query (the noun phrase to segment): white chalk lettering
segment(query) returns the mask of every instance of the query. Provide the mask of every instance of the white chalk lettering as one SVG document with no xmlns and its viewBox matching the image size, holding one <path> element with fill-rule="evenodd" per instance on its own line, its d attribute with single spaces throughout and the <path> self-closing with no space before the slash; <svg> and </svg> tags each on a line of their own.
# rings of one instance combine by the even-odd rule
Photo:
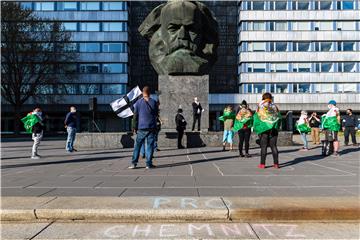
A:
<svg viewBox="0 0 360 240">
<path fill-rule="evenodd" d="M 254 226 L 258 226 L 264 229 L 267 233 L 268 234 L 270 235 L 268 236 L 274 236 L 274 234 L 267 228 L 272 226 L 274 225 L 268 224 L 255 224 L 252 226 L 256 227 Z"/>
<path fill-rule="evenodd" d="M 168 237 L 174 237 L 177 235 L 175 234 L 171 234 L 167 233 L 169 234 L 163 233 L 167 231 L 170 232 L 171 232 L 171 229 L 167 229 L 165 228 L 175 227 L 175 225 L 173 224 L 163 224 L 165 225 L 161 225 L 160 228 L 159 233 L 159 237 L 163 238 Z"/>
<path fill-rule="evenodd" d="M 296 238 L 301 237 L 305 237 L 305 235 L 301 234 L 296 234 L 294 233 L 295 229 L 299 226 L 298 225 L 290 224 L 282 224 L 277 226 L 281 227 L 285 227 L 289 229 L 288 230 L 286 234 L 286 237 L 292 237 Z"/>
<path fill-rule="evenodd" d="M 196 204 L 196 200 L 192 198 L 182 198 L 181 201 L 181 208 L 186 208 L 187 205 L 189 205 L 193 207 L 194 208 L 198 208 Z"/>
<path fill-rule="evenodd" d="M 170 200 L 168 198 L 164 198 L 158 197 L 159 198 L 155 198 L 154 201 L 153 208 L 160 208 L 160 205 L 170 203 Z"/>
<path fill-rule="evenodd" d="M 195 229 L 200 231 L 201 229 L 206 228 L 207 232 L 209 236 L 214 236 L 214 234 L 209 224 L 205 224 L 201 225 L 198 227 L 192 224 L 189 224 L 188 227 L 188 235 L 192 236 L 194 235 L 194 231 L 193 230 Z"/>
<path fill-rule="evenodd" d="M 116 225 L 118 226 L 114 226 L 109 228 L 105 230 L 104 235 L 108 238 L 122 238 L 120 237 L 124 236 L 124 229 L 122 229 L 126 226 L 120 225 Z"/>
<path fill-rule="evenodd" d="M 219 197 L 219 199 L 217 198 L 213 198 L 215 199 L 210 199 L 205 202 L 205 206 L 209 208 L 218 209 L 224 208 L 225 206 L 223 202 Z"/>
<path fill-rule="evenodd" d="M 225 224 L 227 225 L 221 224 L 221 228 L 223 232 L 226 236 L 233 235 L 241 236 L 242 234 L 237 224 L 231 224 L 233 225 Z M 229 234 L 230 231 L 233 234 Z"/>
<path fill-rule="evenodd" d="M 151 229 L 152 225 L 147 225 L 146 229 L 139 229 L 140 226 L 138 225 L 137 224 L 134 228 L 132 235 L 134 238 L 137 234 L 138 233 L 144 233 L 145 237 L 146 237 L 151 233 Z"/>
</svg>

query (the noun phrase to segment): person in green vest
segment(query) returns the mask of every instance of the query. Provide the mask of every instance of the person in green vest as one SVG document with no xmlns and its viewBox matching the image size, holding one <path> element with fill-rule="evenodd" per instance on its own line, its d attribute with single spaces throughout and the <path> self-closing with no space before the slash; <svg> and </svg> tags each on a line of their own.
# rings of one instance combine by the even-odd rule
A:
<svg viewBox="0 0 360 240">
<path fill-rule="evenodd" d="M 333 149 L 333 156 L 339 156 L 339 150 L 338 131 L 340 130 L 341 126 L 340 110 L 336 107 L 336 103 L 337 104 L 335 100 L 330 100 L 328 103 L 328 112 L 322 116 L 321 123 L 322 121 L 322 129 L 324 130 L 325 136 L 325 140 L 333 145 L 330 149 Z"/>
<path fill-rule="evenodd" d="M 311 132 L 311 128 L 309 126 L 308 116 L 307 111 L 303 111 L 305 110 L 301 111 L 301 115 L 299 119 L 296 123 L 296 128 L 300 134 L 304 145 L 302 149 L 299 150 L 301 151 L 307 151 L 309 150 L 307 136 L 308 133 Z"/>
<path fill-rule="evenodd" d="M 226 149 L 226 144 L 229 143 L 230 147 L 230 151 L 234 150 L 233 149 L 233 139 L 234 133 L 232 129 L 233 128 L 235 115 L 231 106 L 228 106 L 224 109 L 223 114 L 220 118 L 219 116 L 219 120 L 224 122 L 224 126 L 223 143 L 223 151 L 227 150 Z"/>
<path fill-rule="evenodd" d="M 254 119 L 253 126 L 254 132 L 259 135 L 260 140 L 261 154 L 261 161 L 258 167 L 264 170 L 267 153 L 267 149 L 269 145 L 271 147 L 274 163 L 273 168 L 279 168 L 279 159 L 277 145 L 278 129 L 280 128 L 281 120 L 281 115 L 279 110 L 277 106 L 273 102 L 273 96 L 269 93 L 264 93 L 262 96 L 262 101 L 258 105 L 257 109 L 254 115 Z"/>
<path fill-rule="evenodd" d="M 242 157 L 250 158 L 251 156 L 249 153 L 250 140 L 252 123 L 253 123 L 253 115 L 251 111 L 248 106 L 247 102 L 244 99 L 238 108 L 235 120 L 234 128 L 233 128 L 235 132 L 238 132 L 239 138 L 239 156 Z M 245 142 L 245 156 L 243 153 L 243 148 Z"/>
</svg>

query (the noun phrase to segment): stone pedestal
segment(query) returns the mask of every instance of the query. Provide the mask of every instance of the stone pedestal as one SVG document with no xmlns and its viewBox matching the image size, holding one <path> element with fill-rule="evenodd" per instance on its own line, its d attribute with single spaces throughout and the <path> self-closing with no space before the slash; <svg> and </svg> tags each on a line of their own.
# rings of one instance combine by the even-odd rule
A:
<svg viewBox="0 0 360 240">
<path fill-rule="evenodd" d="M 207 132 L 209 127 L 209 105 L 208 101 L 209 89 L 209 75 L 197 76 L 178 76 L 160 75 L 158 80 L 160 108 L 160 117 L 163 122 L 162 129 L 164 131 L 175 131 L 176 126 L 175 123 L 175 118 L 179 105 L 181 105 L 183 110 L 183 114 L 187 122 L 187 130 L 191 131 L 193 121 L 192 106 L 192 102 L 194 101 L 194 97 L 198 97 L 199 100 L 204 110 L 201 117 L 201 130 Z"/>
</svg>

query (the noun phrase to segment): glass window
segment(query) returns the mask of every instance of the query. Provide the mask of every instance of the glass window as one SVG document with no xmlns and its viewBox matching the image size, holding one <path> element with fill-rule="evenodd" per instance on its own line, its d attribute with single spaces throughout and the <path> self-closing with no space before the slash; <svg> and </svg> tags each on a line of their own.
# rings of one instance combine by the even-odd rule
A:
<svg viewBox="0 0 360 240">
<path fill-rule="evenodd" d="M 289 72 L 288 69 L 288 64 L 286 63 L 272 63 L 271 66 L 271 72 Z"/>
<path fill-rule="evenodd" d="M 91 11 L 96 10 L 100 10 L 100 3 L 98 2 L 80 2 L 80 9 L 83 10 Z"/>
<path fill-rule="evenodd" d="M 252 85 L 254 86 L 254 92 L 252 93 L 265 93 L 266 89 L 265 88 L 265 84 L 256 84 Z"/>
<path fill-rule="evenodd" d="M 125 94 L 126 92 L 126 85 L 122 84 L 103 84 L 102 87 L 102 94 L 117 94 L 115 95 Z"/>
<path fill-rule="evenodd" d="M 277 51 L 287 51 L 287 42 L 276 42 L 275 45 L 276 46 L 275 49 Z"/>
<path fill-rule="evenodd" d="M 60 67 L 56 69 L 59 69 L 58 73 L 59 72 L 60 73 L 64 73 L 68 74 L 73 73 L 77 73 L 77 64 L 73 63 L 71 64 L 64 64 Z"/>
<path fill-rule="evenodd" d="M 357 86 L 356 84 L 348 83 L 344 83 L 346 84 L 342 84 L 342 88 L 343 92 L 348 93 L 352 93 L 357 92 Z"/>
<path fill-rule="evenodd" d="M 287 29 L 287 22 L 283 21 L 284 22 L 275 22 L 275 30 L 278 31 L 286 31 Z"/>
<path fill-rule="evenodd" d="M 81 26 L 81 31 L 100 31 L 100 23 L 88 22 L 83 22 L 79 25 Z"/>
<path fill-rule="evenodd" d="M 77 23 L 75 22 L 63 22 L 62 25 L 65 31 L 77 31 Z"/>
<path fill-rule="evenodd" d="M 36 93 L 39 94 L 53 94 L 54 92 L 54 90 L 53 85 L 38 85 L 36 88 Z"/>
<path fill-rule="evenodd" d="M 253 30 L 256 31 L 264 31 L 265 29 L 265 22 L 253 22 Z"/>
<path fill-rule="evenodd" d="M 20 4 L 21 8 L 26 9 L 30 9 L 31 11 L 32 7 L 32 2 L 21 2 Z"/>
<path fill-rule="evenodd" d="M 325 62 L 321 63 L 321 72 L 334 72 L 333 65 L 334 64 L 330 62 L 326 63 Z"/>
<path fill-rule="evenodd" d="M 272 92 L 276 93 L 289 93 L 289 91 L 288 84 L 275 84 L 274 89 L 275 87 L 275 91 Z"/>
<path fill-rule="evenodd" d="M 66 52 L 77 52 L 77 43 L 76 43 L 70 42 L 72 43 L 67 43 L 63 44 L 63 50 Z"/>
<path fill-rule="evenodd" d="M 343 63 L 343 72 L 356 72 L 356 64 L 353 62 L 347 62 Z M 340 62 L 339 65 L 341 64 Z"/>
<path fill-rule="evenodd" d="M 251 42 L 253 43 L 249 43 L 249 50 L 252 51 L 257 52 L 261 51 L 265 51 L 266 49 L 266 43 L 264 42 Z"/>
<path fill-rule="evenodd" d="M 106 73 L 127 73 L 127 66 L 126 64 L 116 63 L 112 63 L 110 64 L 103 64 L 103 68 L 102 66 L 103 71 L 101 72 Z"/>
<path fill-rule="evenodd" d="M 318 2 L 320 2 L 320 10 L 331 10 L 332 8 L 332 1 L 326 1 L 322 0 Z"/>
<path fill-rule="evenodd" d="M 356 25 L 354 21 L 338 21 L 337 24 L 337 30 L 342 31 L 340 30 L 348 31 L 352 31 L 356 30 Z"/>
<path fill-rule="evenodd" d="M 329 52 L 327 51 L 332 51 L 333 49 L 333 43 L 331 42 L 321 42 L 320 45 L 321 45 L 320 50 L 322 51 Z"/>
<path fill-rule="evenodd" d="M 294 90 L 296 89 L 298 93 L 310 93 L 310 84 L 297 84 L 296 88 Z"/>
<path fill-rule="evenodd" d="M 333 93 L 334 91 L 334 84 L 314 84 L 315 92 L 318 93 Z"/>
<path fill-rule="evenodd" d="M 85 94 L 83 95 L 90 94 L 100 94 L 100 85 L 98 84 L 79 84 L 79 90 L 80 94 Z"/>
<path fill-rule="evenodd" d="M 64 11 L 76 11 L 77 9 L 77 2 L 58 2 L 57 5 L 57 10 Z"/>
<path fill-rule="evenodd" d="M 77 94 L 77 85 L 75 84 L 61 84 L 57 85 L 57 94 L 63 94 L 67 95 L 72 94 L 72 95 Z"/>
<path fill-rule="evenodd" d="M 103 52 L 128 52 L 127 49 L 127 44 L 125 43 L 103 43 Z"/>
<path fill-rule="evenodd" d="M 54 11 L 55 9 L 55 3 L 53 2 L 35 2 L 35 10 L 38 11 Z"/>
<path fill-rule="evenodd" d="M 355 9 L 354 6 L 354 1 L 352 0 L 348 1 L 338 1 L 337 4 L 337 9 L 340 10 L 351 10 Z"/>
<path fill-rule="evenodd" d="M 103 2 L 103 10 L 127 10 L 127 6 L 126 2 Z"/>
<path fill-rule="evenodd" d="M 265 8 L 265 2 L 263 1 L 252 1 L 253 5 L 252 11 L 253 10 L 264 10 Z"/>
<path fill-rule="evenodd" d="M 264 63 L 254 63 L 253 66 L 253 72 L 265 72 L 266 66 L 266 64 Z"/>
<path fill-rule="evenodd" d="M 298 2 L 297 0 L 297 10 L 309 10 L 310 5 L 310 1 L 303 1 L 299 0 Z"/>
<path fill-rule="evenodd" d="M 100 43 L 80 43 L 80 52 L 100 52 Z"/>
<path fill-rule="evenodd" d="M 355 51 L 355 42 L 343 42 L 343 51 Z"/>
<path fill-rule="evenodd" d="M 311 72 L 311 63 L 294 63 L 293 66 L 293 71 L 296 72 Z"/>
<path fill-rule="evenodd" d="M 275 1 L 275 10 L 286 10 L 287 8 L 287 1 Z"/>
<path fill-rule="evenodd" d="M 319 30 L 326 31 L 334 30 L 333 29 L 333 22 L 329 21 L 323 21 L 321 22 L 320 22 L 319 26 Z"/>
<path fill-rule="evenodd" d="M 297 51 L 310 51 L 310 42 L 298 42 L 297 45 Z"/>
<path fill-rule="evenodd" d="M 98 64 L 80 64 L 80 72 L 83 73 L 100 73 L 100 65 Z"/>
<path fill-rule="evenodd" d="M 103 25 L 103 31 L 127 31 L 127 24 L 124 22 L 104 22 Z"/>
<path fill-rule="evenodd" d="M 293 30 L 300 31 L 307 31 L 311 30 L 311 26 L 310 22 L 304 21 L 299 21 L 297 22 L 293 22 Z"/>
</svg>

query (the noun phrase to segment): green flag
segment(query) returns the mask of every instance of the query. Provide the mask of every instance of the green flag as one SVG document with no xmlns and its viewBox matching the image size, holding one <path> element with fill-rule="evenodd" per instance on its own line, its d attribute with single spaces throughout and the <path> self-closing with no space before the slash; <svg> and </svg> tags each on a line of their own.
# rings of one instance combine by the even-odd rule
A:
<svg viewBox="0 0 360 240">
<path fill-rule="evenodd" d="M 32 133 L 32 128 L 36 123 L 40 122 L 39 116 L 38 118 L 35 114 L 31 114 L 31 113 L 29 114 L 25 117 L 20 120 L 24 123 L 24 127 L 27 133 Z"/>
<path fill-rule="evenodd" d="M 234 119 L 235 117 L 235 115 L 233 111 L 231 110 L 229 110 L 225 109 L 222 116 L 219 117 L 220 122 L 221 121 L 224 121 L 228 119 Z"/>
<path fill-rule="evenodd" d="M 240 110 L 235 119 L 234 128 L 233 126 L 233 131 L 238 131 L 243 128 L 245 124 L 246 124 L 248 128 L 251 128 L 253 124 L 253 117 L 251 111 L 248 110 L 244 111 Z"/>
<path fill-rule="evenodd" d="M 334 131 L 339 131 L 341 126 L 340 127 L 340 123 L 338 121 L 337 116 L 329 116 L 324 115 L 321 119 L 322 123 L 322 128 L 327 130 Z"/>
<path fill-rule="evenodd" d="M 297 130 L 301 133 L 307 133 L 311 132 L 311 128 L 305 123 L 301 124 L 296 123 L 296 125 L 295 125 Z"/>
<path fill-rule="evenodd" d="M 271 103 L 267 104 L 269 105 L 264 105 L 267 103 L 263 104 L 260 104 L 263 106 L 259 106 L 259 108 L 255 114 L 254 113 L 253 128 L 254 130 L 258 135 L 266 131 L 273 129 L 278 129 L 280 128 L 281 120 L 281 115 L 279 111 L 277 110 L 276 106 Z"/>
</svg>

